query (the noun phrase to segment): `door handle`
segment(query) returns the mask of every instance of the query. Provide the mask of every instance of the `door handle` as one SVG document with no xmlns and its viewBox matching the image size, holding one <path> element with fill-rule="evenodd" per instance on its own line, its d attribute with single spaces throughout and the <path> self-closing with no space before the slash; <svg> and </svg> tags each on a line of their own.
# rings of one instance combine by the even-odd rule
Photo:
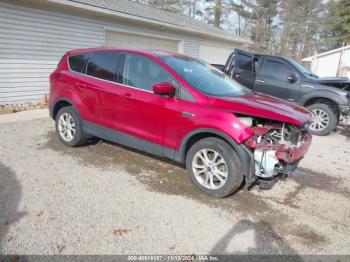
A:
<svg viewBox="0 0 350 262">
<path fill-rule="evenodd" d="M 256 82 L 260 83 L 264 83 L 266 81 L 258 79 Z"/>
<path fill-rule="evenodd" d="M 132 95 L 130 93 L 126 93 L 125 96 L 126 99 L 132 99 Z"/>
<path fill-rule="evenodd" d="M 242 77 L 238 74 L 235 74 L 235 78 L 239 78 L 238 79 Z"/>
<path fill-rule="evenodd" d="M 182 116 L 186 118 L 191 118 L 195 116 L 196 115 L 189 112 L 183 111 L 182 112 Z"/>
<path fill-rule="evenodd" d="M 76 87 L 81 88 L 86 88 L 86 84 L 82 82 L 76 82 L 75 85 Z"/>
</svg>

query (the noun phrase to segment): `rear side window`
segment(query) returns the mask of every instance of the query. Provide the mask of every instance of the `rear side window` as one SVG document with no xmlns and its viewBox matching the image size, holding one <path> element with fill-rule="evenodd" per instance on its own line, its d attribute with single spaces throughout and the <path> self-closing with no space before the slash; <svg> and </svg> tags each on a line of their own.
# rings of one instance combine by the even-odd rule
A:
<svg viewBox="0 0 350 262">
<path fill-rule="evenodd" d="M 253 57 L 247 55 L 241 54 L 239 54 L 237 59 L 238 65 L 242 70 L 251 71 L 253 71 Z"/>
<path fill-rule="evenodd" d="M 120 55 L 117 53 L 110 53 L 104 52 L 102 53 L 95 53 L 91 55 L 87 66 L 86 74 L 94 77 L 110 81 L 115 81 L 119 82 L 117 78 L 118 78 L 116 73 L 119 65 L 120 65 Z"/>
<path fill-rule="evenodd" d="M 68 57 L 70 69 L 76 72 L 83 72 L 83 69 L 85 64 L 87 60 L 87 55 L 83 54 L 81 55 L 70 56 L 69 59 Z"/>
<path fill-rule="evenodd" d="M 235 53 L 231 53 L 224 67 L 224 72 L 229 73 L 230 66 L 231 68 L 232 66 L 232 62 L 234 61 Z"/>
</svg>

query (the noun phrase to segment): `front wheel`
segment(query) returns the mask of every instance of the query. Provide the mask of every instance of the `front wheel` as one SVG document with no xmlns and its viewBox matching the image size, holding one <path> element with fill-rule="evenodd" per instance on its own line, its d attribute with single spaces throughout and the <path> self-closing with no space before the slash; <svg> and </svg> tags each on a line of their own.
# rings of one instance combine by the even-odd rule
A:
<svg viewBox="0 0 350 262">
<path fill-rule="evenodd" d="M 208 195 L 216 197 L 226 197 L 237 191 L 242 184 L 243 180 L 243 173 L 242 164 L 237 154 L 231 146 L 221 139 L 211 137 L 200 140 L 191 147 L 186 156 L 186 167 L 191 181 L 195 186 Z"/>
<path fill-rule="evenodd" d="M 336 113 L 334 111 L 329 105 L 325 104 L 317 103 L 319 104 L 313 104 L 307 107 L 310 111 L 312 111 L 315 117 L 314 121 L 313 122 L 310 126 L 310 130 L 312 134 L 316 135 L 323 136 L 330 134 L 336 127 L 338 121 Z"/>
</svg>

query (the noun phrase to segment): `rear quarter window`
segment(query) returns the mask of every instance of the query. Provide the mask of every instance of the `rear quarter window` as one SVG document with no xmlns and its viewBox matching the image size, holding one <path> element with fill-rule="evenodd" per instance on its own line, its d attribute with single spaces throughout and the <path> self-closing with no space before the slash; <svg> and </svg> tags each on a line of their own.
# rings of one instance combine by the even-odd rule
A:
<svg viewBox="0 0 350 262">
<path fill-rule="evenodd" d="M 68 59 L 69 65 L 71 70 L 77 72 L 83 72 L 84 66 L 87 60 L 87 55 L 82 55 L 84 54 L 80 55 L 70 56 Z"/>
</svg>

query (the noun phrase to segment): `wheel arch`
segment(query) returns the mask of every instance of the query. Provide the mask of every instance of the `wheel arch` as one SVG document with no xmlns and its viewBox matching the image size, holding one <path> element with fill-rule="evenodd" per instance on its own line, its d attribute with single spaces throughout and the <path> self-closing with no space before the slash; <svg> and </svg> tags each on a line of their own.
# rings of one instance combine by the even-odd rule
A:
<svg viewBox="0 0 350 262">
<path fill-rule="evenodd" d="M 76 106 L 70 99 L 66 98 L 59 98 L 50 109 L 50 114 L 51 118 L 55 119 L 58 112 L 61 108 L 69 106 L 73 106 L 75 110 L 76 109 L 78 108 Z"/>
<path fill-rule="evenodd" d="M 305 95 L 300 98 L 300 104 L 305 107 L 315 103 L 322 103 L 327 104 L 331 106 L 336 110 L 339 111 L 339 105 L 343 104 L 344 102 L 341 96 L 335 92 L 328 90 L 314 90 L 314 91 L 306 93 Z"/>
<path fill-rule="evenodd" d="M 245 146 L 241 144 L 237 144 L 234 140 L 224 133 L 220 131 L 214 129 L 206 128 L 201 128 L 191 132 L 183 138 L 179 149 L 175 155 L 175 160 L 181 163 L 185 163 L 186 156 L 188 151 L 192 145 L 202 139 L 209 137 L 216 137 L 223 140 L 231 146 L 235 151 L 238 155 L 241 161 L 242 161 L 243 169 L 244 176 L 249 177 L 252 173 L 253 157 L 252 152 L 249 151 Z"/>
<path fill-rule="evenodd" d="M 340 113 L 339 106 L 339 104 L 335 100 L 329 97 L 319 96 L 315 97 L 312 97 L 306 100 L 303 104 L 304 107 L 307 107 L 311 105 L 320 103 L 321 104 L 325 104 L 330 106 L 334 111 L 339 118 Z"/>
</svg>

